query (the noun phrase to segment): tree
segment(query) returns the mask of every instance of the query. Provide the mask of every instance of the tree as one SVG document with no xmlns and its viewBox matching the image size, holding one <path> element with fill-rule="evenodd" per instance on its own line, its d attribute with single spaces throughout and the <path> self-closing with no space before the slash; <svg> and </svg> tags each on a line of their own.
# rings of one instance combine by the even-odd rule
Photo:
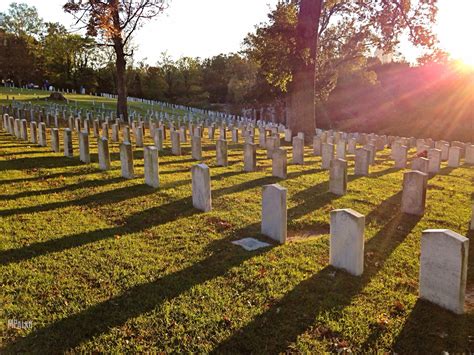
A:
<svg viewBox="0 0 474 355">
<path fill-rule="evenodd" d="M 436 45 L 436 39 L 431 30 L 431 26 L 435 20 L 437 11 L 436 0 L 375 0 L 371 1 L 349 0 L 299 0 L 279 3 L 269 16 L 269 23 L 259 27 L 255 33 L 248 36 L 245 42 L 262 67 L 268 82 L 287 93 L 288 115 L 288 123 L 294 132 L 302 131 L 307 133 L 309 137 L 314 134 L 315 122 L 315 102 L 327 96 L 334 87 L 339 72 L 352 67 L 364 67 L 365 58 L 378 47 L 389 54 L 398 44 L 401 36 L 407 32 L 410 40 L 414 45 L 423 46 L 430 50 Z"/>
<path fill-rule="evenodd" d="M 46 23 L 47 30 L 41 42 L 41 52 L 47 76 L 50 81 L 56 86 L 64 88 L 73 88 L 78 89 L 82 86 L 90 90 L 94 89 L 97 84 L 94 75 L 94 70 L 105 61 L 101 51 L 97 51 L 95 41 L 91 38 L 69 33 L 64 26 L 57 23 Z"/>
<path fill-rule="evenodd" d="M 30 7 L 26 4 L 12 2 L 9 6 L 8 12 L 6 14 L 0 13 L 0 27 L 4 28 L 5 31 L 13 34 L 19 37 L 22 36 L 27 36 L 38 37 L 42 32 L 44 28 L 44 24 L 37 11 L 36 7 Z"/>
<path fill-rule="evenodd" d="M 65 11 L 74 15 L 77 20 L 76 24 L 82 23 L 87 31 L 88 35 L 101 38 L 103 42 L 102 45 L 113 47 L 115 54 L 116 83 L 118 96 L 117 105 L 117 115 L 122 116 L 124 120 L 128 120 L 127 98 L 126 75 L 126 57 L 133 55 L 126 50 L 130 44 L 132 34 L 143 25 L 145 21 L 153 18 L 164 11 L 168 0 L 68 0 L 64 7 Z"/>
</svg>

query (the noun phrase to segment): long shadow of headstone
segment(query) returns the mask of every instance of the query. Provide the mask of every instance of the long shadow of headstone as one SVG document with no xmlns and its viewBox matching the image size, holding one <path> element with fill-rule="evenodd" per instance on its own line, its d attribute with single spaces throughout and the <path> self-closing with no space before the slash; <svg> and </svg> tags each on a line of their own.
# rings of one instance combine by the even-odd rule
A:
<svg viewBox="0 0 474 355">
<path fill-rule="evenodd" d="M 265 312 L 258 316 L 243 328 L 238 330 L 229 338 L 220 344 L 213 352 L 218 353 L 277 353 L 286 351 L 290 343 L 295 341 L 299 335 L 309 329 L 314 323 L 316 317 L 328 311 L 336 312 L 341 311 L 350 304 L 353 298 L 357 296 L 376 274 L 383 268 L 384 262 L 412 230 L 421 218 L 397 212 L 399 208 L 400 192 L 379 206 L 371 215 L 367 216 L 367 222 L 381 214 L 391 214 L 392 217 L 376 235 L 366 242 L 364 251 L 373 253 L 372 263 L 366 268 L 362 277 L 358 278 L 343 272 L 338 272 L 334 276 L 332 267 L 326 267 L 311 277 L 303 281 Z"/>
<path fill-rule="evenodd" d="M 77 346 L 81 343 L 108 331 L 114 327 L 121 326 L 128 320 L 151 311 L 166 301 L 176 297 L 195 286 L 203 283 L 222 275 L 229 270 L 255 255 L 259 255 L 269 250 L 268 248 L 255 252 L 246 252 L 230 244 L 229 238 L 211 242 L 204 253 L 212 255 L 205 260 L 198 262 L 175 273 L 161 277 L 154 281 L 136 286 L 127 290 L 122 294 L 90 307 L 76 314 L 67 317 L 43 328 L 34 331 L 28 335 L 4 347 L 0 352 L 7 353 L 13 353 L 30 352 L 35 349 L 39 349 L 43 353 L 62 353 Z"/>
<path fill-rule="evenodd" d="M 393 348 L 397 353 L 440 353 L 445 350 L 451 353 L 463 353 L 465 354 L 474 353 L 474 308 L 467 309 L 465 314 L 461 315 L 457 315 L 438 306 L 427 301 L 421 300 L 417 300 L 395 342 Z M 474 231 L 470 231 L 467 236 L 470 240 L 469 247 L 467 285 L 467 289 L 471 291 L 470 297 L 474 297 Z"/>
</svg>

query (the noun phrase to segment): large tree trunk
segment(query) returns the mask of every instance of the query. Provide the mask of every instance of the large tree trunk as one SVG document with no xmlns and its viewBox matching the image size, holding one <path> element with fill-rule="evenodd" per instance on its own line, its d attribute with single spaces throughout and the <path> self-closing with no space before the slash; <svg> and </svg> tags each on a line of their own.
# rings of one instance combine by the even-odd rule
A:
<svg viewBox="0 0 474 355">
<path fill-rule="evenodd" d="M 316 52 L 318 37 L 318 30 L 323 4 L 323 0 L 301 0 L 298 17 L 297 32 L 297 51 L 299 55 L 293 67 L 293 79 L 290 87 L 288 99 L 288 124 L 293 133 L 304 132 L 306 140 L 310 140 L 315 133 L 316 124 L 315 109 L 315 66 Z"/>
<path fill-rule="evenodd" d="M 115 45 L 116 59 L 117 90 L 118 97 L 117 102 L 117 117 L 123 117 L 124 121 L 128 122 L 127 94 L 126 81 L 126 63 L 124 51 L 122 43 L 117 45 Z"/>
</svg>

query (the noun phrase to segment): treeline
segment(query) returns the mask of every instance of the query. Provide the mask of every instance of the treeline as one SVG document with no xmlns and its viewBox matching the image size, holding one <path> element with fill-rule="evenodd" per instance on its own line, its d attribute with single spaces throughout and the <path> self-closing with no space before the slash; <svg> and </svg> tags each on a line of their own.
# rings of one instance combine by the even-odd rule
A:
<svg viewBox="0 0 474 355">
<path fill-rule="evenodd" d="M 414 68 L 399 58 L 397 62 L 382 64 L 379 59 L 370 57 L 366 49 L 358 45 L 357 41 L 349 40 L 348 45 L 338 48 L 332 43 L 333 38 L 340 38 L 346 31 L 336 26 L 328 33 L 336 33 L 332 38 L 322 36 L 321 53 L 318 59 L 315 102 L 317 109 L 316 123 L 318 127 L 381 132 L 409 135 L 442 137 L 449 134 L 451 139 L 474 139 L 473 84 L 473 74 L 461 70 L 459 65 L 441 55 L 436 64 L 429 64 L 430 58 Z M 129 57 L 126 78 L 129 96 L 163 101 L 196 107 L 240 112 L 243 107 L 253 108 L 271 107 L 275 109 L 277 119 L 284 122 L 286 88 L 292 77 L 289 69 L 293 56 L 288 44 L 292 42 L 295 25 L 295 8 L 290 4 L 281 3 L 269 15 L 269 22 L 259 26 L 255 32 L 247 36 L 241 53 L 222 54 L 206 59 L 187 57 L 173 59 L 164 52 L 153 66 Z M 31 83 L 41 87 L 53 87 L 93 93 L 116 93 L 114 58 L 110 48 L 98 45 L 94 39 L 68 32 L 61 24 L 43 22 L 33 7 L 12 3 L 7 13 L 0 17 L 0 81 L 21 86 Z"/>
<path fill-rule="evenodd" d="M 116 93 L 115 70 L 112 51 L 107 47 L 100 46 L 92 38 L 69 32 L 62 24 L 43 22 L 34 8 L 23 4 L 12 3 L 8 12 L 0 16 L 0 79 L 2 83 L 20 86 L 30 85 L 45 88 L 52 87 L 92 93 L 103 92 Z M 154 65 L 149 65 L 143 62 L 136 63 L 132 56 L 128 57 L 127 80 L 128 95 L 199 107 L 211 108 L 227 105 L 261 105 L 274 103 L 280 93 L 269 85 L 260 73 L 257 63 L 246 55 L 241 53 L 221 54 L 207 59 L 184 57 L 174 60 L 164 52 Z"/>
</svg>

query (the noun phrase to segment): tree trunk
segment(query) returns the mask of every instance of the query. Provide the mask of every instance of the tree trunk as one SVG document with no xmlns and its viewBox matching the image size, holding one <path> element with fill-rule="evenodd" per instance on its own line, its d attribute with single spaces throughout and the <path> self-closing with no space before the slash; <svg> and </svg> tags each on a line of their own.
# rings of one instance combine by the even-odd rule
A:
<svg viewBox="0 0 474 355">
<path fill-rule="evenodd" d="M 127 94 L 126 81 L 126 63 L 124 49 L 122 43 L 114 45 L 116 56 L 116 62 L 117 88 L 117 92 L 118 96 L 117 103 L 117 117 L 123 117 L 124 122 L 128 122 Z"/>
<path fill-rule="evenodd" d="M 305 140 L 310 140 L 315 133 L 316 124 L 315 123 L 315 84 L 316 52 L 318 37 L 318 30 L 323 4 L 323 0 L 301 0 L 298 17 L 296 45 L 298 56 L 293 68 L 293 79 L 290 87 L 288 99 L 289 110 L 288 111 L 288 121 L 289 127 L 294 135 L 300 132 L 305 132 Z"/>
</svg>

